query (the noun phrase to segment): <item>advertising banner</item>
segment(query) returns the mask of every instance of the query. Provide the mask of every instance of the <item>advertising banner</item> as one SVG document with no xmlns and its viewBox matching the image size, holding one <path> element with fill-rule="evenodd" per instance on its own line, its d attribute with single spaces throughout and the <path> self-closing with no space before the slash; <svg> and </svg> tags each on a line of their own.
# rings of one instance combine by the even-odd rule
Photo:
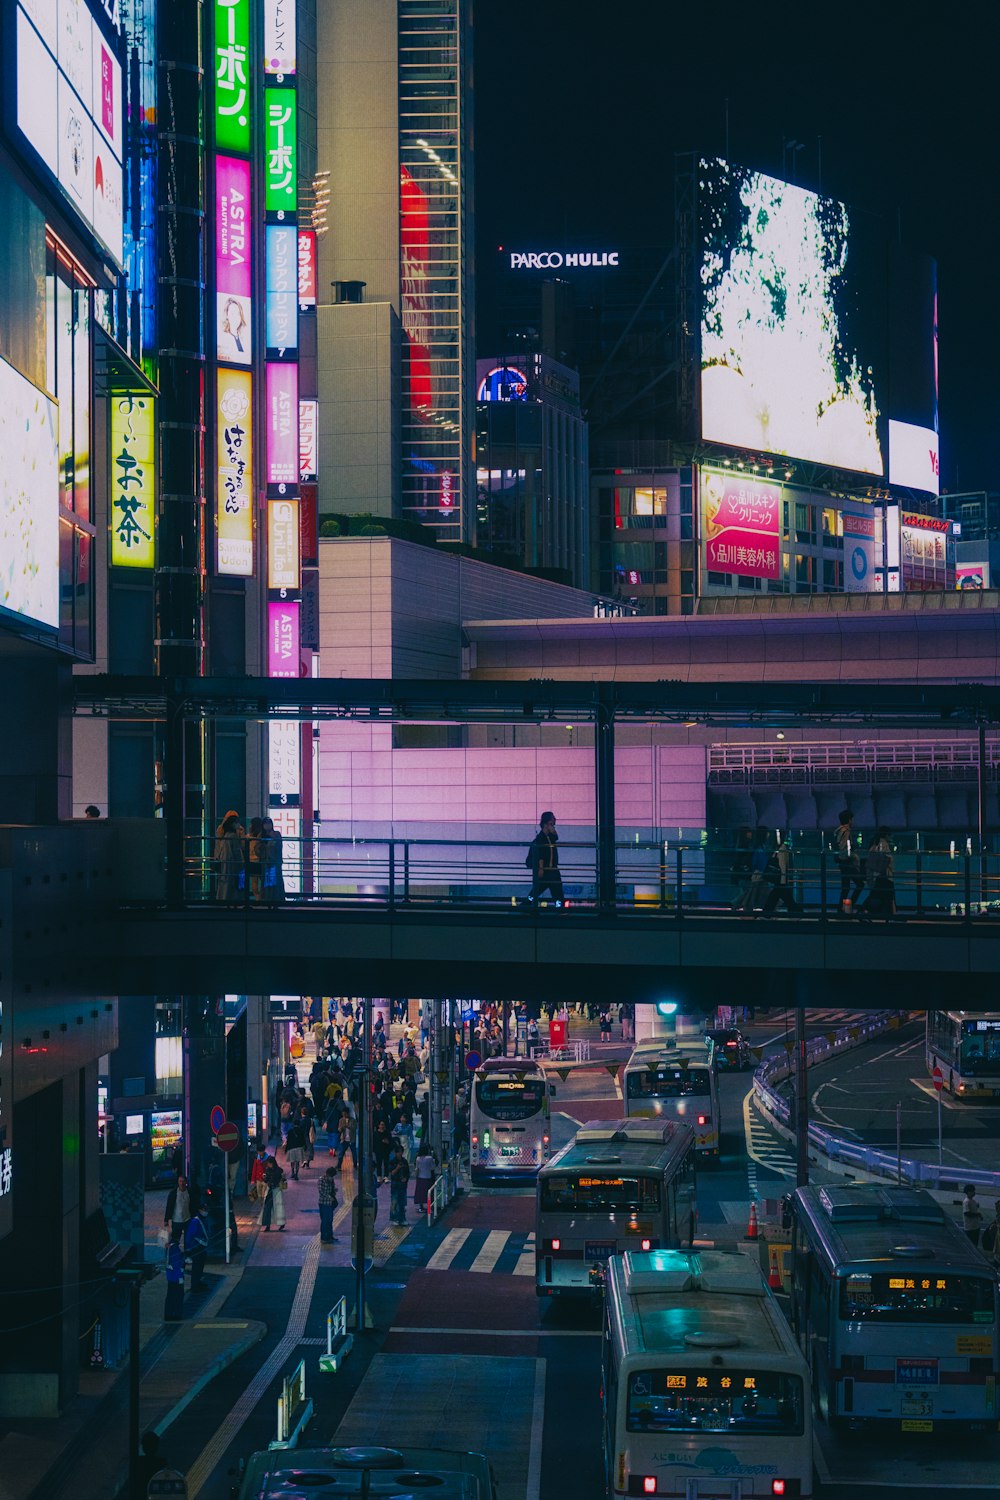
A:
<svg viewBox="0 0 1000 1500">
<path fill-rule="evenodd" d="M 218 151 L 250 155 L 250 97 L 249 82 L 250 0 L 215 0 L 214 13 L 215 144 Z"/>
<path fill-rule="evenodd" d="M 318 402 L 314 399 L 304 399 L 299 401 L 299 482 L 316 482 L 318 475 Z"/>
<path fill-rule="evenodd" d="M 270 500 L 267 506 L 268 528 L 268 588 L 274 590 L 298 590 L 300 586 L 299 535 L 299 500 Z"/>
<path fill-rule="evenodd" d="M 876 563 L 881 561 L 880 516 L 873 506 L 857 502 L 844 501 L 842 509 L 844 553 L 844 592 L 872 592 L 876 586 Z"/>
<path fill-rule="evenodd" d="M 266 341 L 268 350 L 281 355 L 298 347 L 297 256 L 297 229 L 290 225 L 267 225 L 265 233 L 266 324 Z"/>
<path fill-rule="evenodd" d="M 266 367 L 266 461 L 267 485 L 272 486 L 297 485 L 298 479 L 298 365 L 269 362 Z"/>
<path fill-rule="evenodd" d="M 311 230 L 299 229 L 298 234 L 298 299 L 301 307 L 315 307 L 317 299 L 317 246 L 316 233 Z"/>
<path fill-rule="evenodd" d="M 298 807 L 277 805 L 269 808 L 269 815 L 272 819 L 276 831 L 281 835 L 283 842 L 282 872 L 285 891 L 289 894 L 298 894 L 301 890 L 301 812 Z"/>
<path fill-rule="evenodd" d="M 268 602 L 268 677 L 298 677 L 300 648 L 299 637 L 299 619 L 300 605 L 298 599 Z"/>
<path fill-rule="evenodd" d="M 296 72 L 296 0 L 264 0 L 264 70 L 267 75 L 290 75 Z"/>
<path fill-rule="evenodd" d="M 302 576 L 302 605 L 300 625 L 302 647 L 311 650 L 318 650 L 320 645 L 319 628 L 319 571 L 314 568 L 304 568 Z"/>
<path fill-rule="evenodd" d="M 888 425 L 889 433 L 889 483 L 925 491 L 937 495 L 939 491 L 939 445 L 937 432 L 909 423 L 891 420 Z"/>
<path fill-rule="evenodd" d="M 15 85 L 8 94 L 7 117 L 39 160 L 45 173 L 118 267 L 123 266 L 123 160 L 124 144 L 122 42 L 118 9 L 94 0 L 66 0 L 57 7 L 53 0 L 21 0 L 14 9 Z"/>
<path fill-rule="evenodd" d="M 6 362 L 0 358 L 0 450 L 4 456 L 0 465 L 0 607 L 56 629 L 59 624 L 59 489 L 58 406 Z"/>
<path fill-rule="evenodd" d="M 305 484 L 300 487 L 300 548 L 302 565 L 316 564 L 318 560 L 318 489 L 316 484 Z"/>
<path fill-rule="evenodd" d="M 267 212 L 294 212 L 297 206 L 297 166 L 296 95 L 293 89 L 266 88 L 265 94 L 265 208 Z"/>
<path fill-rule="evenodd" d="M 705 547 L 706 570 L 774 580 L 779 577 L 781 568 L 780 537 L 781 488 L 777 485 L 764 483 L 741 476 L 702 471 L 701 480 L 702 508 L 702 531 Z"/>
<path fill-rule="evenodd" d="M 280 799 L 299 796 L 301 788 L 300 759 L 300 746 L 301 724 L 296 720 L 271 719 L 268 725 L 269 752 L 268 757 L 269 797 Z"/>
<path fill-rule="evenodd" d="M 904 591 L 932 591 L 954 587 L 955 580 L 951 522 L 943 518 L 927 516 L 916 513 L 902 512 L 900 529 L 902 584 Z"/>
<path fill-rule="evenodd" d="M 219 368 L 217 374 L 217 571 L 220 575 L 249 577 L 253 575 L 252 400 L 252 378 L 249 372 Z"/>
<path fill-rule="evenodd" d="M 111 505 L 111 565 L 116 566 L 149 569 L 154 567 L 154 538 L 156 503 L 155 435 L 156 429 L 155 397 L 126 395 L 112 398 L 111 443 L 112 500 Z"/>
<path fill-rule="evenodd" d="M 250 365 L 252 353 L 251 301 L 252 277 L 250 210 L 250 163 L 220 154 L 215 161 L 216 195 L 216 290 L 217 350 L 220 361 L 243 365 Z"/>
<path fill-rule="evenodd" d="M 990 587 L 990 568 L 988 559 L 978 562 L 964 561 L 956 564 L 956 588 L 963 591 L 979 591 Z"/>
<path fill-rule="evenodd" d="M 433 331 L 429 284 L 430 248 L 429 214 L 426 195 L 404 165 L 400 167 L 400 251 L 401 263 L 400 310 L 402 325 L 408 340 L 407 378 L 410 404 L 414 412 L 430 414 L 434 399 L 432 353 Z"/>
</svg>

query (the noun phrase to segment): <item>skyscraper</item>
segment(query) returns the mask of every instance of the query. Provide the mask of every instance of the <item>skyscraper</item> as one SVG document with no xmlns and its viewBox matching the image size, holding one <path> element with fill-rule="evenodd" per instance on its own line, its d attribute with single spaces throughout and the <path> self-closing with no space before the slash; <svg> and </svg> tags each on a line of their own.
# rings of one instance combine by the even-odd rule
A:
<svg viewBox="0 0 1000 1500">
<path fill-rule="evenodd" d="M 473 334 L 471 105 L 471 0 L 330 0 L 318 14 L 318 168 L 329 188 L 330 227 L 319 246 L 319 376 L 320 510 L 402 516 L 432 526 L 443 540 L 467 540 L 472 526 L 474 341 Z"/>
</svg>

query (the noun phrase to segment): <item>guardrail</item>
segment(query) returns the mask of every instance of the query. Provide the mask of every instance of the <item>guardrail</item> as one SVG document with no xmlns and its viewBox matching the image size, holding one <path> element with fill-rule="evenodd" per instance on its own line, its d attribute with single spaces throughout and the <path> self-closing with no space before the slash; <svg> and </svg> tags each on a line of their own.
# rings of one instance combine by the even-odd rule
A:
<svg viewBox="0 0 1000 1500">
<path fill-rule="evenodd" d="M 579 1063 L 590 1061 L 591 1045 L 589 1040 L 578 1040 L 554 1047 L 539 1047 L 532 1055 L 536 1061 L 571 1061 Z"/>
<path fill-rule="evenodd" d="M 337 1373 L 353 1346 L 353 1335 L 347 1331 L 347 1304 L 346 1297 L 341 1297 L 328 1312 L 326 1322 L 326 1331 L 327 1345 L 325 1354 L 321 1355 L 319 1361 L 319 1370 L 324 1373 Z"/>
<path fill-rule="evenodd" d="M 808 1130 L 809 1146 L 828 1159 L 872 1176 L 945 1191 L 959 1190 L 968 1183 L 1000 1193 L 1000 1173 L 961 1166 L 948 1168 L 938 1164 L 901 1156 L 840 1137 L 833 1132 L 810 1122 Z M 790 1047 L 785 1052 L 773 1054 L 761 1062 L 754 1074 L 754 1093 L 761 1109 L 778 1133 L 794 1141 L 794 1123 L 790 1102 L 774 1088 L 795 1071 L 794 1049 Z M 814 1038 L 806 1044 L 807 1068 L 825 1062 L 839 1052 L 849 1050 L 892 1028 L 900 1012 L 886 1011 L 874 1013 L 863 1022 L 838 1029 L 833 1035 Z"/>
<path fill-rule="evenodd" d="M 458 1191 L 459 1165 L 458 1158 L 453 1157 L 446 1160 L 439 1175 L 433 1181 L 426 1200 L 427 1221 L 429 1226 L 435 1223 L 447 1206 L 455 1197 Z"/>
<path fill-rule="evenodd" d="M 214 844 L 199 837 L 187 841 L 185 861 L 185 900 L 251 910 L 276 904 L 419 910 L 440 908 L 507 911 L 512 915 L 556 904 L 550 890 L 529 904 L 531 877 L 524 867 L 525 841 L 381 839 L 284 839 L 282 861 L 284 891 L 243 854 L 228 874 L 214 857 Z M 840 920 L 841 869 L 834 851 L 814 846 L 815 834 L 792 839 L 792 874 L 786 891 L 780 891 L 767 872 L 751 883 L 749 853 L 706 835 L 689 841 L 620 841 L 615 845 L 614 900 L 598 902 L 596 844 L 584 841 L 559 842 L 560 867 L 565 905 L 579 911 L 598 909 L 657 915 L 680 921 L 702 915 L 764 917 L 780 898 L 782 917 L 800 916 L 825 923 Z M 981 850 L 971 834 L 940 849 L 914 848 L 911 836 L 901 834 L 893 853 L 894 869 L 891 886 L 870 877 L 849 916 L 983 924 L 1000 920 L 1000 853 Z M 859 897 L 854 876 L 847 880 L 850 899 Z"/>
<path fill-rule="evenodd" d="M 313 1414 L 313 1401 L 306 1395 L 305 1374 L 305 1361 L 301 1360 L 290 1376 L 284 1378 L 277 1405 L 277 1438 L 268 1445 L 270 1450 L 294 1448 Z"/>
</svg>

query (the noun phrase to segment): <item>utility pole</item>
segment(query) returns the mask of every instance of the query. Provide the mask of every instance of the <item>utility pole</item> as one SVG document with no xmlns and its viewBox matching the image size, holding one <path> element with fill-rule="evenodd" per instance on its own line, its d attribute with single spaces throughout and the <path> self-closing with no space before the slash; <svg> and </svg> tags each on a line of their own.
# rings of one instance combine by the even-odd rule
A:
<svg viewBox="0 0 1000 1500">
<path fill-rule="evenodd" d="M 809 1186 L 809 1160 L 806 1027 L 804 997 L 801 993 L 796 997 L 799 1002 L 796 1007 L 795 1023 L 796 1087 L 795 1093 L 796 1107 L 796 1187 Z"/>
<path fill-rule="evenodd" d="M 429 1084 L 430 1099 L 429 1118 L 430 1142 L 439 1164 L 443 1164 L 443 1122 L 442 1115 L 443 1089 L 447 1076 L 447 1060 L 445 1052 L 445 1029 L 443 1023 L 443 1001 L 436 999 L 432 1002 L 431 1017 L 431 1068 Z"/>
</svg>

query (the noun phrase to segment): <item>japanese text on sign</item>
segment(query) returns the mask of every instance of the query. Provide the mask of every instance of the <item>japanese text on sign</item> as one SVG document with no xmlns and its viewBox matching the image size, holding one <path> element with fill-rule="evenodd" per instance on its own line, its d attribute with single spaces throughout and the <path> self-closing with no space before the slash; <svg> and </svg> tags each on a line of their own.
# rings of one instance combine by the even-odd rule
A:
<svg viewBox="0 0 1000 1500">
<path fill-rule="evenodd" d="M 779 546 L 781 494 L 779 486 L 747 481 L 735 476 L 705 471 L 702 475 L 702 528 L 705 547 L 705 565 L 708 570 L 759 578 L 776 578 L 780 576 L 781 560 Z"/>
<path fill-rule="evenodd" d="M 250 372 L 220 369 L 217 375 L 217 431 L 218 455 L 217 512 L 218 572 L 225 575 L 249 577 L 253 572 L 252 445 L 252 388 Z"/>
<path fill-rule="evenodd" d="M 215 131 L 216 145 L 219 150 L 250 154 L 250 96 L 248 78 L 250 0 L 215 0 Z"/>
<path fill-rule="evenodd" d="M 112 448 L 111 565 L 147 569 L 154 567 L 154 526 L 156 481 L 155 466 L 155 402 L 154 397 L 127 395 L 113 399 L 111 431 Z"/>
<path fill-rule="evenodd" d="M 265 210 L 294 212 L 297 204 L 296 97 L 294 90 L 271 88 L 265 90 Z"/>
</svg>

